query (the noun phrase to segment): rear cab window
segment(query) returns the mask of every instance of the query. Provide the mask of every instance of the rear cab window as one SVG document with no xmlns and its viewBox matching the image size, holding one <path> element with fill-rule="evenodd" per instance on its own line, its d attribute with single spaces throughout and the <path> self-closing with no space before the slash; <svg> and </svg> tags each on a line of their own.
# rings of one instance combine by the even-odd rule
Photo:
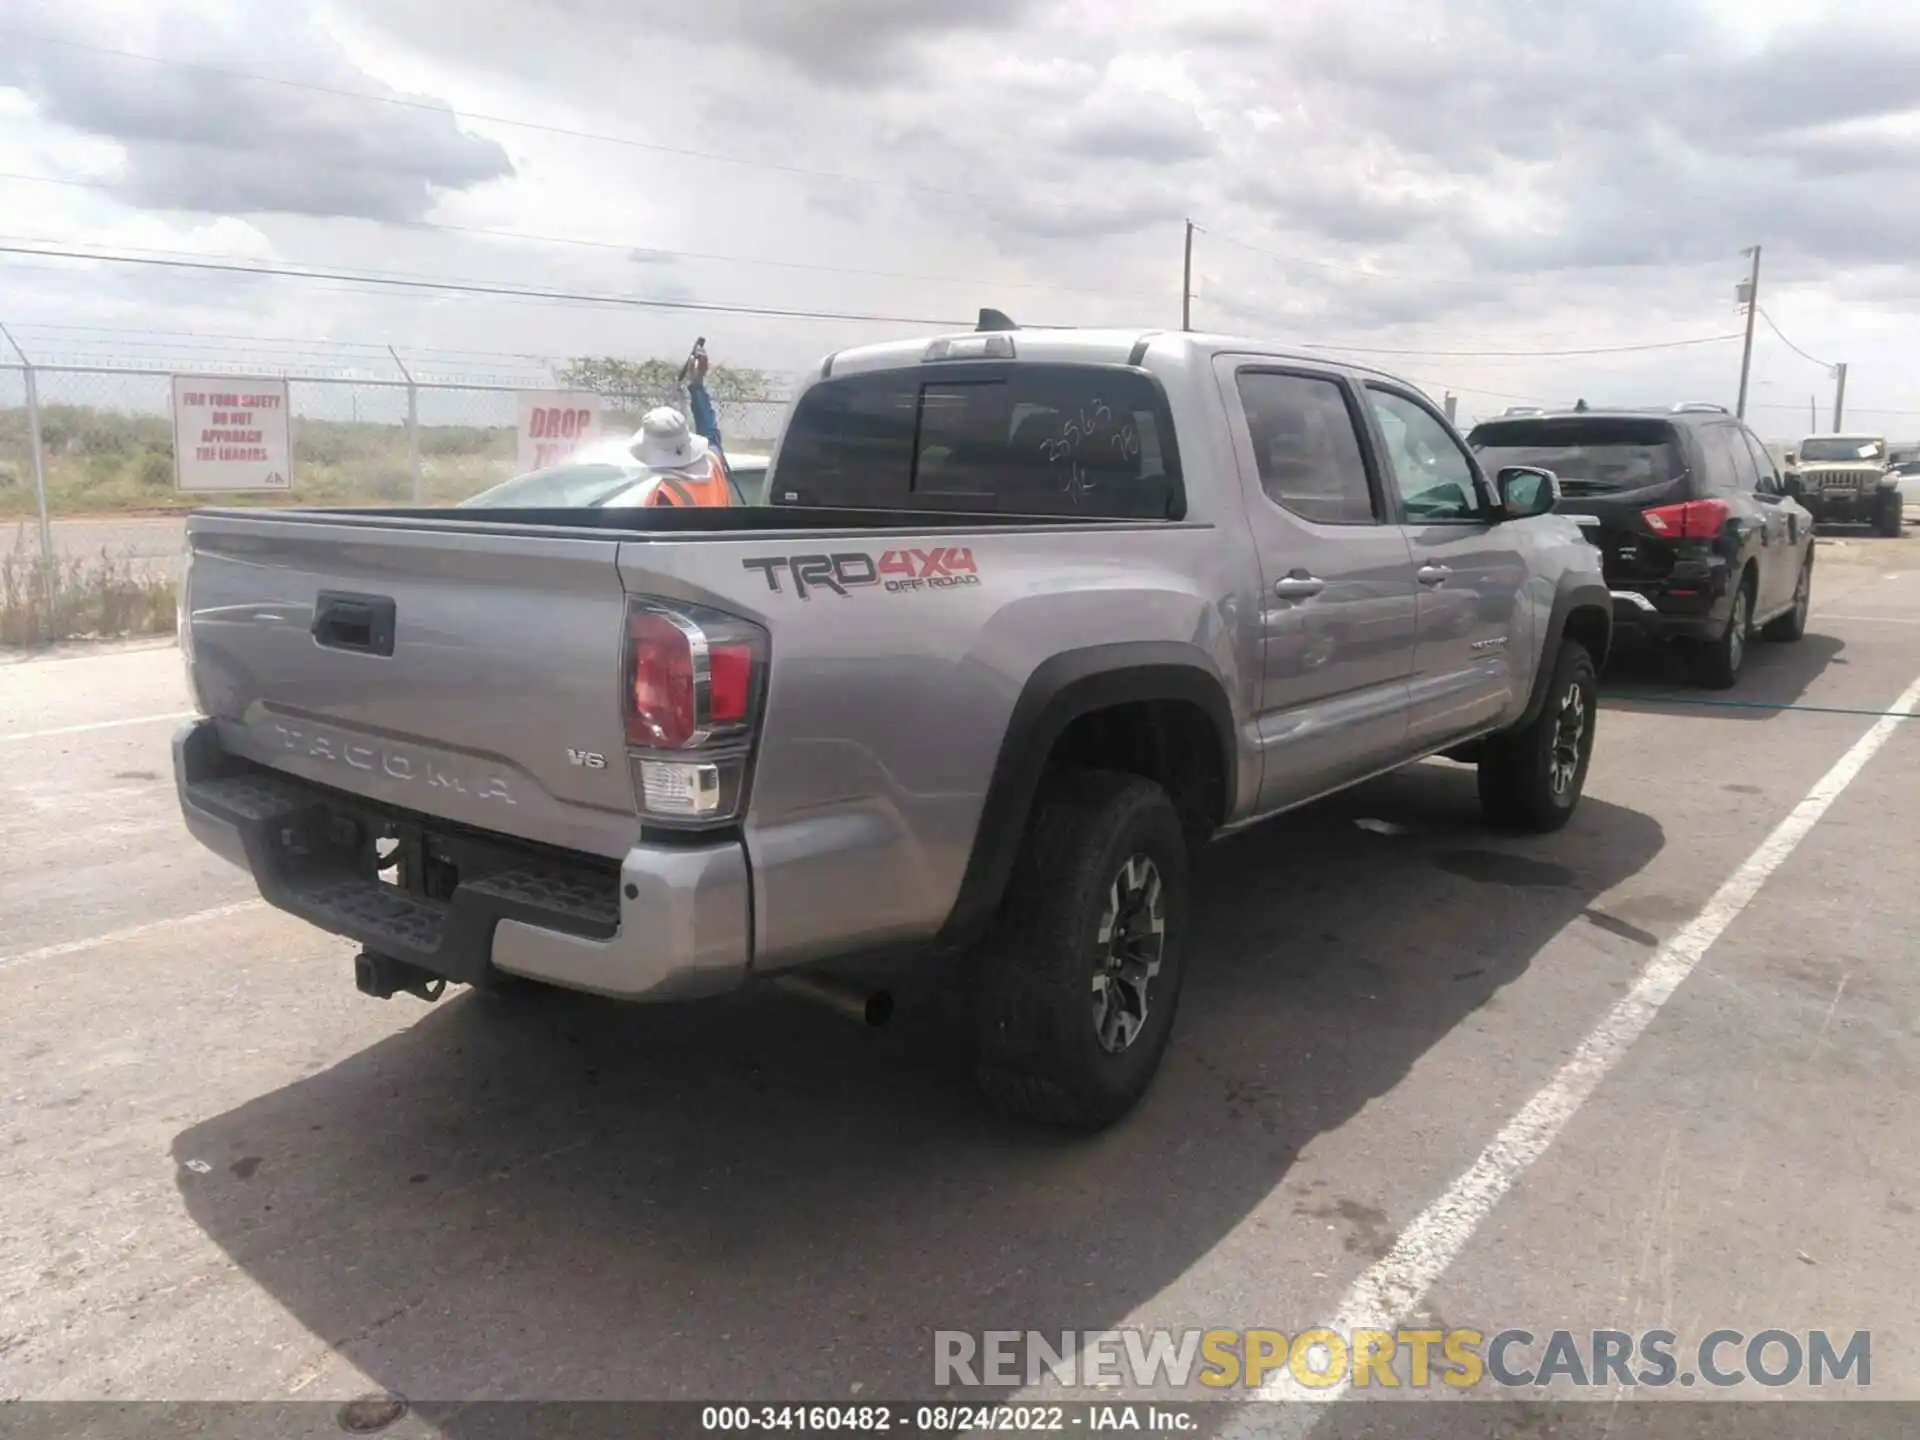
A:
<svg viewBox="0 0 1920 1440">
<path fill-rule="evenodd" d="M 957 362 L 858 374 L 822 381 L 804 392 L 791 418 L 768 487 L 768 504 L 1137 519 L 1184 519 L 1185 499 L 1170 412 L 1158 383 L 1143 372 L 1121 367 L 1033 362 Z"/>
<path fill-rule="evenodd" d="M 1567 496 L 1593 496 L 1666 486 L 1686 471 L 1685 457 L 1672 424 L 1661 420 L 1624 417 L 1555 417 L 1488 421 L 1474 428 L 1467 440 L 1490 476 L 1507 466 L 1529 466 L 1553 470 Z"/>
</svg>

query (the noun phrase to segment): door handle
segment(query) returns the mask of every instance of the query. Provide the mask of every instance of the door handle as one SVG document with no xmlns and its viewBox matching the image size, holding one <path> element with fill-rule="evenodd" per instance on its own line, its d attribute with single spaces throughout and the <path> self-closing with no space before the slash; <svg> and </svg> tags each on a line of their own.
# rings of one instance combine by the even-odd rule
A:
<svg viewBox="0 0 1920 1440">
<path fill-rule="evenodd" d="M 1452 574 L 1450 567 L 1430 564 L 1421 567 L 1417 574 L 1418 580 L 1424 585 L 1437 587 L 1445 582 Z"/>
<path fill-rule="evenodd" d="M 318 646 L 340 650 L 380 656 L 393 656 L 396 619 L 395 602 L 390 597 L 361 595 L 321 591 L 316 598 L 310 632 Z"/>
<path fill-rule="evenodd" d="M 1325 589 L 1325 581 L 1307 574 L 1292 574 L 1275 581 L 1274 590 L 1277 597 L 1290 600 L 1310 598 L 1319 594 Z"/>
</svg>

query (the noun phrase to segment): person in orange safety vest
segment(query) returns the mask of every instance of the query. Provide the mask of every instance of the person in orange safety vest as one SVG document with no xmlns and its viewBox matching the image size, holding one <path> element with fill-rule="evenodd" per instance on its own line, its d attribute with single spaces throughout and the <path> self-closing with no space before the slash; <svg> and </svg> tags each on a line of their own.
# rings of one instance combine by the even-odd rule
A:
<svg viewBox="0 0 1920 1440">
<path fill-rule="evenodd" d="M 647 506 L 698 507 L 727 507 L 733 504 L 732 492 L 722 459 L 706 439 L 694 433 L 685 416 L 675 408 L 663 405 L 646 413 L 631 451 L 639 462 L 653 471 L 646 497 L 638 503 Z"/>
</svg>

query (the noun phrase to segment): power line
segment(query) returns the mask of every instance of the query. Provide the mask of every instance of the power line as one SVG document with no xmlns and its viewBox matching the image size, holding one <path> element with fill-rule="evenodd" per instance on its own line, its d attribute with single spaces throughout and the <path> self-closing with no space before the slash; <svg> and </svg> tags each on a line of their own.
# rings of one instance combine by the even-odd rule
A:
<svg viewBox="0 0 1920 1440">
<path fill-rule="evenodd" d="M 164 342 L 47 337 L 27 333 L 26 327 L 19 327 L 24 339 L 33 340 L 37 356 L 59 355 L 90 361 L 145 363 L 176 359 L 231 359 L 238 363 L 296 363 L 361 368 L 388 373 L 395 369 L 383 356 L 368 352 L 252 347 L 191 340 Z M 492 360 L 413 354 L 416 369 L 423 371 L 459 367 L 511 368 L 535 374 L 552 368 L 553 363 L 504 357 Z"/>
<path fill-rule="evenodd" d="M 17 332 L 85 336 L 91 335 L 148 337 L 140 340 L 75 340 L 80 344 L 124 344 L 157 349 L 165 338 L 240 342 L 251 345 L 313 347 L 313 354 L 328 349 L 367 351 L 383 357 L 389 352 L 386 344 L 315 337 L 263 336 L 231 332 L 59 324 L 51 322 L 25 322 L 12 325 Z M 556 357 L 528 352 L 501 352 L 403 344 L 400 348 L 410 354 L 465 358 L 508 359 L 545 362 Z"/>
<path fill-rule="evenodd" d="M 1677 340 L 1594 347 L 1536 350 L 1434 350 L 1380 347 L 1329 342 L 1301 342 L 1308 348 L 1371 354 L 1445 358 L 1542 358 L 1587 356 L 1677 349 L 1742 339 L 1738 333 Z"/>
<path fill-rule="evenodd" d="M 1282 263 L 1362 276 L 1366 278 L 1406 282 L 1410 277 L 1369 270 L 1359 267 L 1280 253 L 1239 239 L 1225 232 L 1195 223 L 1194 228 L 1197 232 L 1225 242 L 1238 248 Z M 1453 277 L 1419 277 L 1426 283 L 1465 285 L 1480 284 L 1484 282 Z"/>
<path fill-rule="evenodd" d="M 424 232 L 467 235 L 631 253 L 638 252 L 675 258 L 871 278 L 880 278 L 974 286 L 984 288 L 1037 290 L 1088 295 L 1148 298 L 1147 291 L 1099 291 L 1083 287 L 971 277 L 869 269 L 671 249 L 665 247 L 436 222 L 403 220 L 382 220 L 381 225 Z M 115 188 L 110 182 L 34 175 L 0 171 L 0 180 L 54 185 L 112 193 Z"/>
<path fill-rule="evenodd" d="M 1829 371 L 1834 369 L 1834 363 L 1820 360 L 1812 356 L 1798 346 L 1784 334 L 1770 315 L 1762 307 L 1755 307 L 1773 332 L 1790 350 L 1811 362 Z"/>
<path fill-rule="evenodd" d="M 1856 406 L 1849 403 L 1846 407 L 1847 414 L 1874 414 L 1898 417 L 1911 417 L 1920 416 L 1920 410 L 1877 407 Z M 1804 405 L 1788 402 L 1767 402 L 1748 407 L 1781 410 L 1789 410 L 1804 413 L 1806 409 Z"/>
<path fill-rule="evenodd" d="M 1370 279 L 1408 283 L 1480 287 L 1493 283 L 1501 283 L 1511 277 L 1491 277 L 1487 278 L 1429 275 L 1412 276 L 1367 269 L 1363 267 L 1283 253 L 1250 243 L 1226 232 L 1195 223 L 1198 232 L 1226 242 L 1235 247 L 1282 263 L 1354 275 Z M 1659 267 L 1634 267 L 1639 268 L 1688 269 L 1721 264 L 1718 260 L 1660 262 Z"/>
<path fill-rule="evenodd" d="M 1520 359 L 1577 357 L 1679 349 L 1740 339 L 1738 333 L 1592 347 L 1478 350 L 1378 346 L 1338 341 L 1293 341 L 1301 348 L 1334 352 L 1427 358 L 1445 358 Z M 1261 307 L 1240 306 L 1242 310 L 1258 311 Z"/>
<path fill-rule="evenodd" d="M 1562 402 L 1539 396 L 1517 394 L 1462 384 L 1456 381 L 1442 381 L 1409 376 L 1402 377 L 1424 387 L 1437 387 L 1443 390 L 1450 390 L 1463 395 L 1476 395 L 1531 404 L 1551 406 Z"/>
<path fill-rule="evenodd" d="M 967 327 L 971 321 L 830 311 L 817 311 L 684 300 L 658 299 L 506 286 L 492 283 L 326 271 L 280 266 L 246 265 L 214 260 L 195 260 L 0 244 L 0 253 L 210 272 L 338 282 L 406 289 L 489 295 L 679 312 L 730 314 L 774 318 L 919 325 L 947 328 Z"/>
<path fill-rule="evenodd" d="M 0 24 L 0 31 L 47 44 L 126 59 L 344 98 L 427 112 L 439 118 L 459 118 L 569 138 L 599 142 L 661 154 L 878 188 L 989 202 L 997 198 L 979 193 L 876 178 L 671 145 L 454 107 L 449 104 L 300 81 L 172 57 L 155 55 L 51 35 L 17 26 Z M 1062 205 L 1068 203 L 1042 201 L 1036 203 Z"/>
</svg>

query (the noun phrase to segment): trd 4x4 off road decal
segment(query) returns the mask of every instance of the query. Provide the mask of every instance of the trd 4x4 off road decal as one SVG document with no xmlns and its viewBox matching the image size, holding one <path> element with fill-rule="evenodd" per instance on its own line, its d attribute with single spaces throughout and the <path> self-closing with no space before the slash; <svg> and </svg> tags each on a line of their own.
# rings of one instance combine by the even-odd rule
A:
<svg viewBox="0 0 1920 1440">
<path fill-rule="evenodd" d="M 887 550 L 876 559 L 865 552 L 842 552 L 743 559 L 743 567 L 764 574 L 771 592 L 783 593 L 782 572 L 791 580 L 794 594 L 801 600 L 810 599 L 815 588 L 824 588 L 844 597 L 858 589 L 879 586 L 891 593 L 946 589 L 980 584 L 971 548 L 935 547 L 931 549 Z"/>
</svg>

